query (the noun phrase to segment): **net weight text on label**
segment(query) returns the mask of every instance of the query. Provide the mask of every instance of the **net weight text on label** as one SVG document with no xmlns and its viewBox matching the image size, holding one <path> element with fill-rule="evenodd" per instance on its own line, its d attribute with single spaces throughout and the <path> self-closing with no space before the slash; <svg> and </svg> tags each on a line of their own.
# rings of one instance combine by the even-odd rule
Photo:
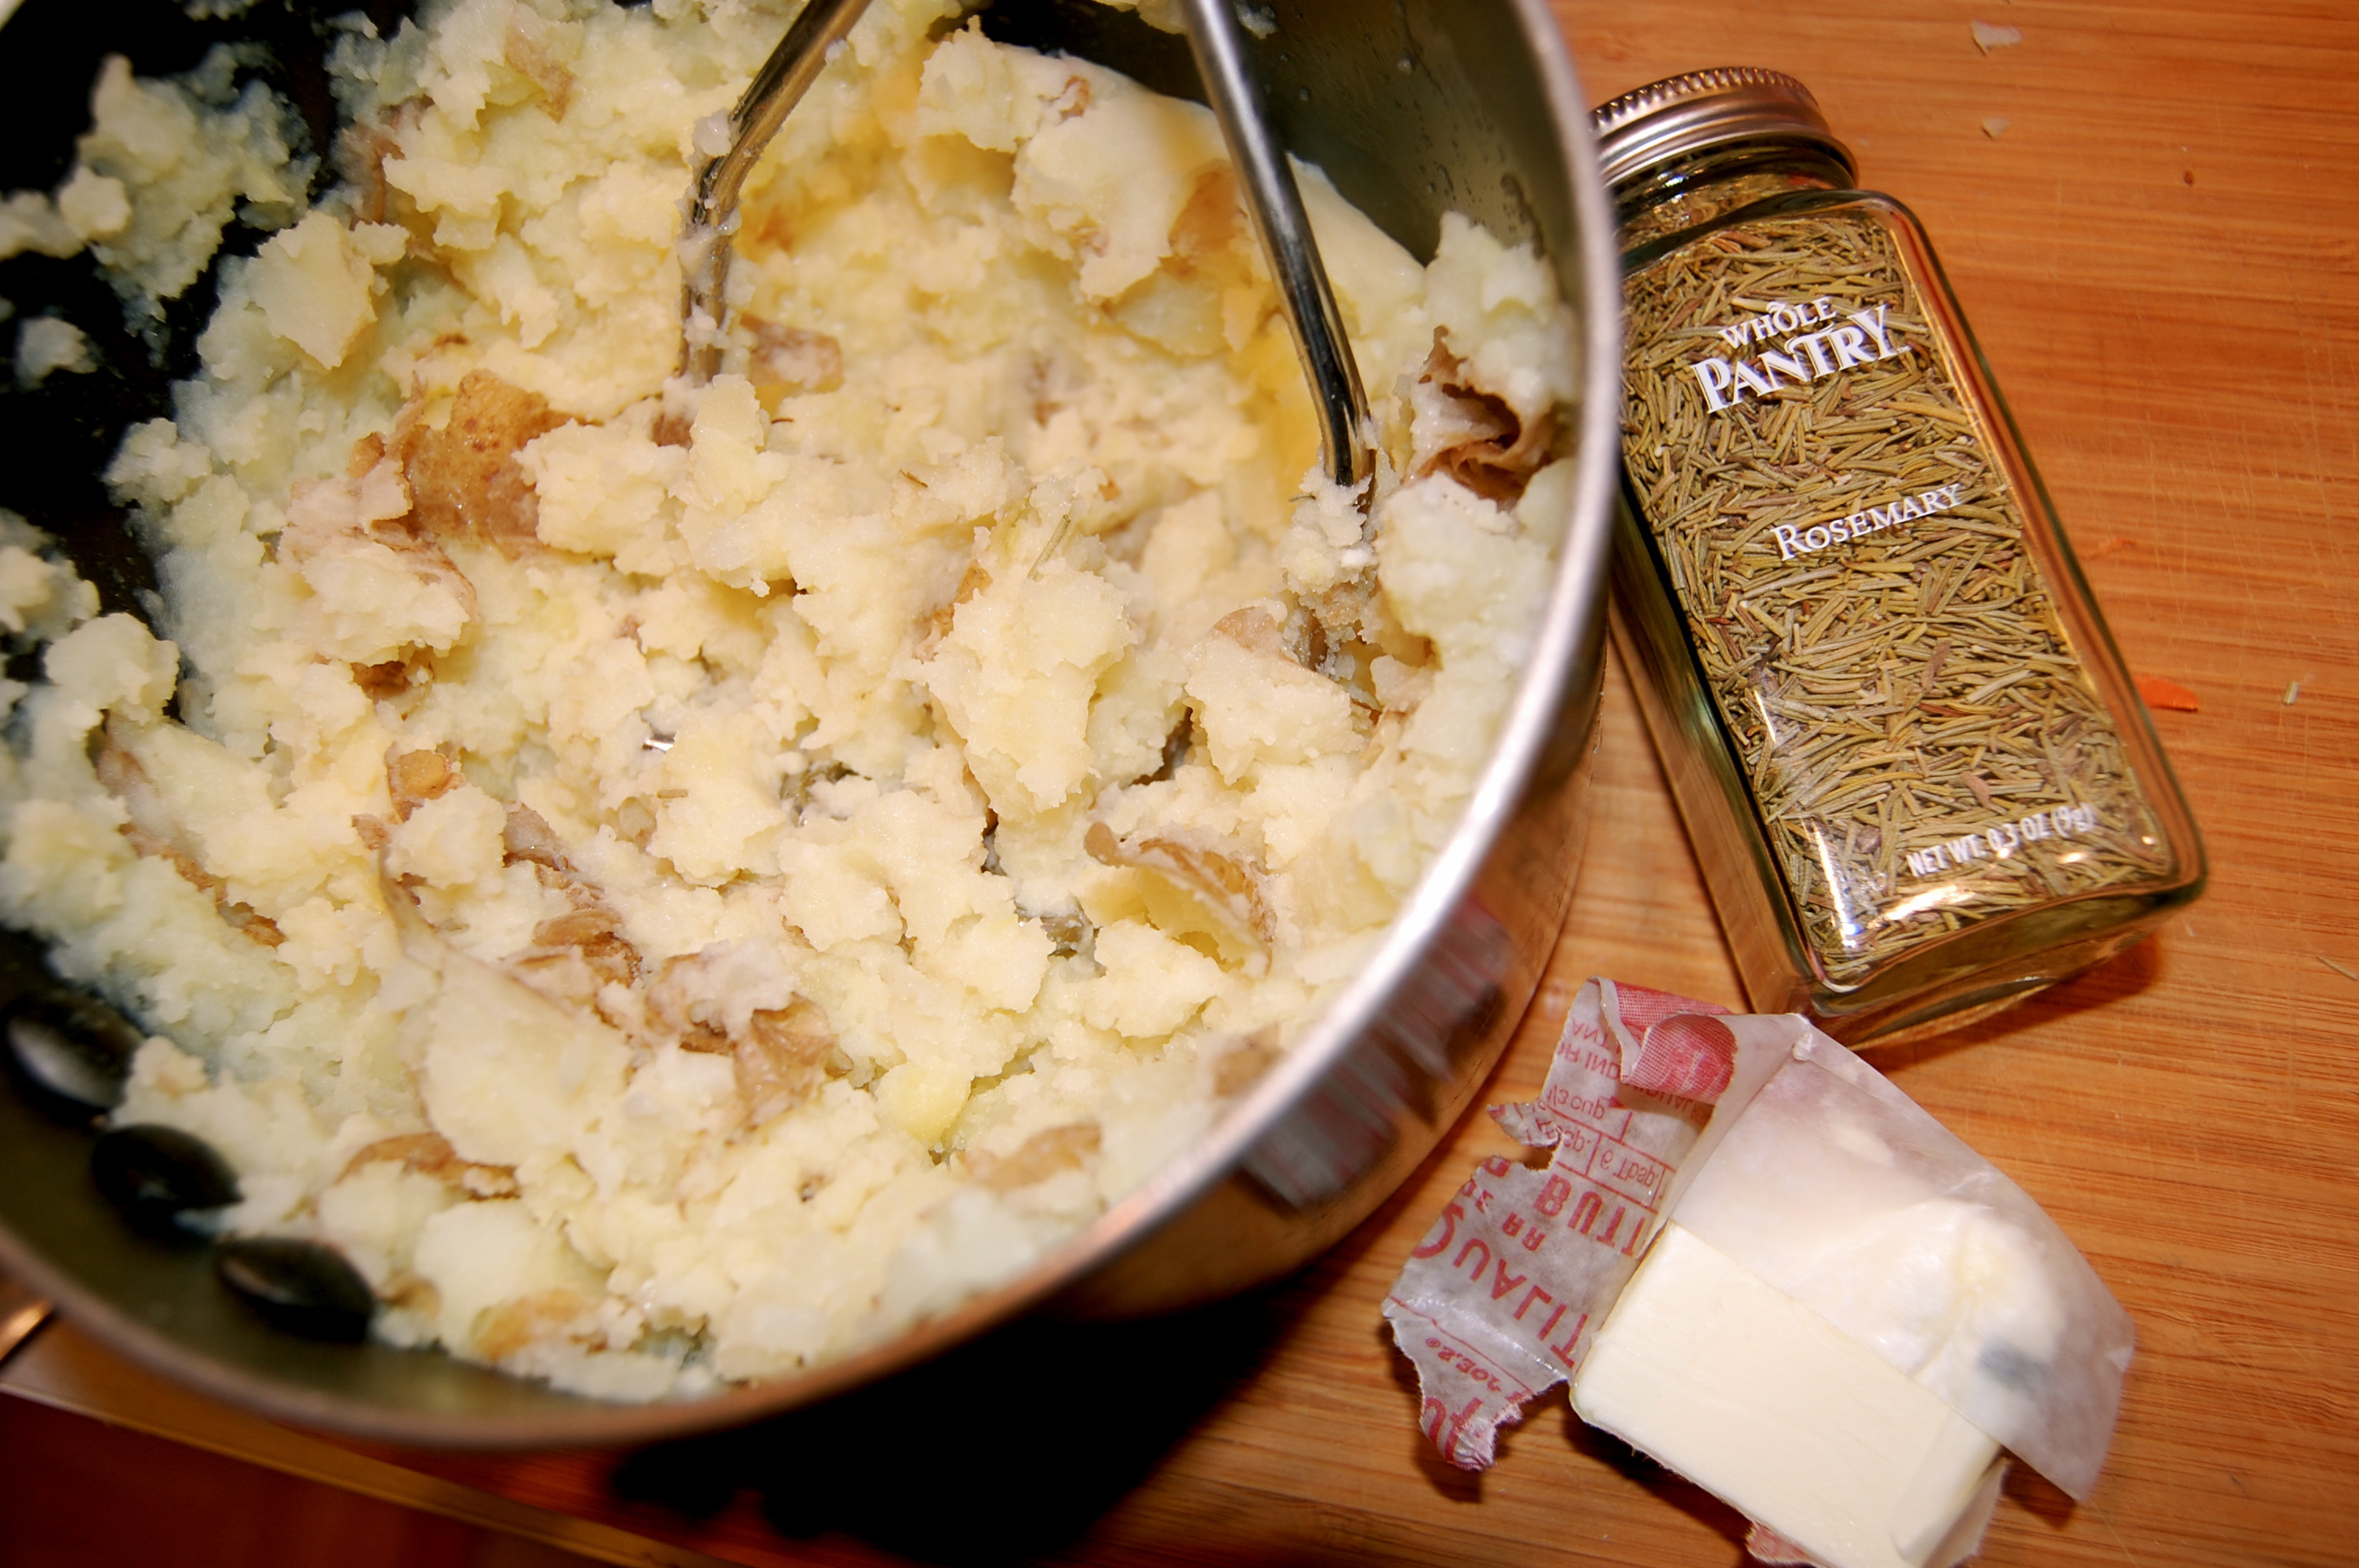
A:
<svg viewBox="0 0 2359 1568">
<path fill-rule="evenodd" d="M 2096 806 L 2077 804 L 2036 813 L 2014 822 L 1998 824 L 1974 833 L 1969 833 L 1908 854 L 1906 860 L 1912 875 L 1928 876 L 1988 858 L 2005 859 L 2027 843 L 2055 838 L 2069 838 L 2093 830 L 2101 821 Z"/>
</svg>

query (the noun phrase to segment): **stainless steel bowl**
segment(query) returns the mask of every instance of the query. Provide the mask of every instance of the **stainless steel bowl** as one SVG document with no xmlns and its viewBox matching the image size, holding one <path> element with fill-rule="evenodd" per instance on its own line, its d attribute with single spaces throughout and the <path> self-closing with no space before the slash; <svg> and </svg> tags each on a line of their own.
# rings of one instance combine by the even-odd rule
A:
<svg viewBox="0 0 2359 1568">
<path fill-rule="evenodd" d="M 1290 1054 L 1197 1146 L 1021 1277 L 864 1353 L 791 1377 L 690 1400 L 644 1406 L 602 1404 L 428 1353 L 307 1342 L 265 1327 L 219 1289 L 206 1249 L 136 1237 L 101 1203 L 86 1173 L 90 1136 L 0 1091 L 0 1266 L 55 1300 L 69 1317 L 120 1352 L 216 1397 L 299 1424 L 408 1444 L 484 1447 L 637 1443 L 745 1421 L 826 1397 L 902 1368 L 1027 1309 L 1100 1317 L 1152 1314 L 1228 1294 L 1288 1272 L 1339 1239 L 1398 1184 L 1469 1105 L 1535 990 L 1573 891 L 1601 676 L 1604 575 L 1618 440 L 1619 290 L 1613 223 L 1587 131 L 1587 105 L 1544 0 L 1273 0 L 1278 26 L 1254 49 L 1285 142 L 1412 253 L 1430 257 L 1445 211 L 1465 212 L 1508 240 L 1536 240 L 1577 314 L 1579 477 L 1562 559 L 1526 676 L 1465 816 L 1365 970 Z M 1201 98 L 1184 41 L 1084 0 L 999 0 L 984 16 L 995 36 L 1096 59 L 1161 90 Z M 0 54 L 0 101 L 80 70 L 99 47 L 125 48 L 145 71 L 136 9 L 30 0 L 8 28 Z M 135 608 L 142 566 L 83 476 L 67 474 L 54 501 L 1 498 L 64 539 L 120 608 Z M 299 105 L 319 76 L 316 35 L 268 3 L 226 28 L 264 27 Z M 0 1002 L 41 979 L 38 948 L 19 937 L 0 949 Z M 158 373 L 116 349 L 98 379 L 125 400 L 154 394 Z M 158 25 L 189 33 L 178 6 L 158 5 Z"/>
</svg>

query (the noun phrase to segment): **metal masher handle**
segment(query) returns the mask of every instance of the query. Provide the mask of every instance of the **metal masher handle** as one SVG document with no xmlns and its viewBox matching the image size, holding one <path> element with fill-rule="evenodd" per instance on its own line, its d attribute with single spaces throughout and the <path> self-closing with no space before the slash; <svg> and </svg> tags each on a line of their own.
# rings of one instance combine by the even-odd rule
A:
<svg viewBox="0 0 2359 1568">
<path fill-rule="evenodd" d="M 1339 311 L 1286 153 L 1273 137 L 1258 83 L 1248 64 L 1233 0 L 1179 0 L 1193 56 L 1236 170 L 1320 417 L 1324 470 L 1338 484 L 1356 487 L 1372 470 L 1367 403 Z"/>
<path fill-rule="evenodd" d="M 1256 78 L 1250 70 L 1231 0 L 1179 0 L 1195 60 L 1235 168 L 1320 417 L 1324 470 L 1335 482 L 1352 488 L 1366 479 L 1373 468 L 1366 400 L 1335 300 L 1287 156 L 1272 136 Z M 822 70 L 831 48 L 844 38 L 864 11 L 869 0 L 810 0 L 731 114 L 732 146 L 700 171 L 687 232 L 694 251 L 684 287 L 682 369 L 693 383 L 705 383 L 719 369 L 725 309 L 723 294 L 740 189 L 766 145 Z"/>
<path fill-rule="evenodd" d="M 870 0 L 810 0 L 734 107 L 730 117 L 731 146 L 701 168 L 693 194 L 683 242 L 690 251 L 684 277 L 682 370 L 693 384 L 703 384 L 720 369 L 726 312 L 724 291 L 741 190 L 746 178 L 778 129 L 824 69 L 832 48 L 843 39 L 864 12 Z"/>
</svg>

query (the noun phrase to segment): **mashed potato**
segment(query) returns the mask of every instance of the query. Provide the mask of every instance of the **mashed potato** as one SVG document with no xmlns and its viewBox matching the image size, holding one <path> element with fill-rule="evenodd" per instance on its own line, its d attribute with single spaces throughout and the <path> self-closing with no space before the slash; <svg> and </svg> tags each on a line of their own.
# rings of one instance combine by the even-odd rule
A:
<svg viewBox="0 0 2359 1568">
<path fill-rule="evenodd" d="M 782 135 L 745 199 L 727 371 L 701 390 L 677 381 L 679 203 L 704 141 L 783 27 L 770 5 L 454 0 L 386 40 L 354 22 L 333 55 L 350 130 L 333 193 L 220 272 L 220 305 L 171 418 L 133 428 L 108 475 L 154 549 L 163 600 L 153 623 L 106 614 L 47 540 L 11 518 L 0 531 L 0 625 L 45 649 L 45 682 L 5 687 L 0 912 L 153 1028 L 118 1119 L 180 1126 L 222 1149 L 244 1184 L 227 1229 L 321 1238 L 347 1253 L 385 1301 L 376 1331 L 611 1398 L 649 1398 L 789 1372 L 882 1337 L 1023 1267 L 1199 1137 L 1356 970 L 1461 811 L 1523 665 L 1568 507 L 1569 325 L 1543 265 L 1457 220 L 1422 266 L 1305 170 L 1306 194 L 1382 429 L 1372 498 L 1321 486 L 1302 379 L 1211 115 L 1092 65 L 995 45 L 939 0 L 879 0 Z M 254 168 L 263 107 L 136 81 L 112 63 L 72 180 L 16 208 L 120 251 L 133 309 L 197 274 Z M 193 103 L 236 133 L 164 146 L 150 133 Z M 153 243 L 174 222 L 196 256 Z"/>
</svg>

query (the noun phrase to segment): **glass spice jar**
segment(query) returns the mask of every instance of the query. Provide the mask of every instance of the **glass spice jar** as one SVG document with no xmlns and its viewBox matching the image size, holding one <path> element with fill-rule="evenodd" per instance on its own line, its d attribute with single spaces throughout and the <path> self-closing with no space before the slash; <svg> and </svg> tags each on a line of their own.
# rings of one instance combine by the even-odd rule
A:
<svg viewBox="0 0 2359 1568">
<path fill-rule="evenodd" d="M 1854 1046 L 1933 1032 L 1995 1010 L 2131 946 L 2201 890 L 2205 860 L 2192 820 L 2138 698 L 1920 225 L 1897 200 L 1854 188 L 1854 164 L 1802 83 L 1774 70 L 1735 67 L 1680 76 L 1616 98 L 1593 115 L 1621 225 L 1626 308 L 1624 502 L 1615 555 L 1617 635 L 1754 1006 L 1802 1013 Z"/>
</svg>

